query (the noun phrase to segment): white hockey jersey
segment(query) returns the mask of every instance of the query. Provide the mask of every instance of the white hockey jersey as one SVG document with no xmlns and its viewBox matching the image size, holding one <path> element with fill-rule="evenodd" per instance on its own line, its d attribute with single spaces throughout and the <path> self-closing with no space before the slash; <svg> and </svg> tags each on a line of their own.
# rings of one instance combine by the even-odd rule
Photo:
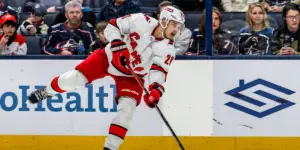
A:
<svg viewBox="0 0 300 150">
<path fill-rule="evenodd" d="M 138 76 L 144 76 L 150 73 L 149 78 L 150 79 L 149 83 L 157 82 L 163 84 L 165 81 L 168 70 L 171 63 L 175 57 L 175 53 L 173 41 L 166 39 L 156 39 L 153 35 L 155 30 L 159 25 L 157 20 L 146 15 L 141 13 L 129 15 L 110 21 L 110 23 L 106 28 L 104 32 L 106 38 L 110 42 L 115 39 L 122 39 L 126 43 L 130 53 L 130 65 Z M 116 69 L 111 63 L 112 57 L 112 52 L 110 49 L 110 44 L 108 44 L 105 49 L 110 64 L 109 67 L 108 72 L 113 75 L 120 76 L 130 76 L 132 75 L 125 74 Z"/>
<path fill-rule="evenodd" d="M 19 34 L 16 34 L 16 36 L 13 42 L 9 45 L 6 44 L 2 49 L 2 55 L 26 55 L 27 53 L 27 45 L 25 40 L 23 36 Z M 3 35 L 4 34 L 0 35 L 0 40 L 2 39 Z"/>
</svg>

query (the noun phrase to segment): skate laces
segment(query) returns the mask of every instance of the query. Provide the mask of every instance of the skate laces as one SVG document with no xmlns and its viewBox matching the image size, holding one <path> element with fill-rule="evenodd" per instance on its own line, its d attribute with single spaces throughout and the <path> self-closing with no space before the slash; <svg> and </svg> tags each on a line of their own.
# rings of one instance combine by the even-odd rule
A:
<svg viewBox="0 0 300 150">
<path fill-rule="evenodd" d="M 46 93 L 46 88 L 43 88 L 35 92 L 35 94 L 36 96 L 39 101 L 47 98 L 48 96 L 47 91 Z"/>
</svg>

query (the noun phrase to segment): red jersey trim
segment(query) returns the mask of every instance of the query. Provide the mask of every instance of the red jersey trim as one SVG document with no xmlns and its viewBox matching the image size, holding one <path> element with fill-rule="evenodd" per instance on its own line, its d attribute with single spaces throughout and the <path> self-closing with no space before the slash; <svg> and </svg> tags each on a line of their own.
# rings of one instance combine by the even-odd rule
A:
<svg viewBox="0 0 300 150">
<path fill-rule="evenodd" d="M 165 81 L 168 73 L 168 72 L 163 69 L 162 67 L 155 64 L 152 65 L 150 70 L 156 70 L 160 71 L 165 74 Z"/>
</svg>

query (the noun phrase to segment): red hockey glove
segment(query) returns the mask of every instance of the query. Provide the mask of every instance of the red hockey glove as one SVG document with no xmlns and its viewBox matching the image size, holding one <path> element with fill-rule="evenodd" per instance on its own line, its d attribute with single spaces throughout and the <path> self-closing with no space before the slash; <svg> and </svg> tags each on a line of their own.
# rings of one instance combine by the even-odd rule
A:
<svg viewBox="0 0 300 150">
<path fill-rule="evenodd" d="M 125 74 L 130 74 L 130 72 L 126 67 L 126 66 L 129 62 L 130 54 L 127 48 L 126 43 L 118 39 L 111 41 L 112 58 L 112 65 L 121 72 Z"/>
<path fill-rule="evenodd" d="M 156 83 L 151 84 L 149 87 L 149 91 L 150 91 L 149 95 L 144 95 L 144 100 L 147 106 L 151 108 L 154 108 L 158 103 L 160 99 L 160 98 L 164 92 L 164 87 L 161 85 L 155 82 Z"/>
</svg>

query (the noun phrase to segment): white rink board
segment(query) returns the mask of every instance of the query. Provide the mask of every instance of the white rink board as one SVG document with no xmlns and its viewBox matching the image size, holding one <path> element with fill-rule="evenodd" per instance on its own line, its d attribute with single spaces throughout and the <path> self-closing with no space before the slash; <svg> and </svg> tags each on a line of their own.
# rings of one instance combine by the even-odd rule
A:
<svg viewBox="0 0 300 150">
<path fill-rule="evenodd" d="M 212 109 L 213 87 L 212 89 L 213 75 L 213 65 L 212 61 L 183 61 L 174 61 L 169 73 L 166 85 L 166 92 L 163 98 L 163 104 L 166 116 L 177 130 L 179 135 L 190 136 L 208 136 L 212 134 L 212 116 L 213 114 Z M 168 135 L 171 135 L 168 129 L 165 126 L 164 133 Z"/>
<path fill-rule="evenodd" d="M 6 72 L 1 74 L 0 83 L 1 83 L 0 92 L 0 114 L 1 122 L 0 134 L 49 135 L 107 135 L 110 122 L 115 114 L 116 109 L 113 103 L 114 91 L 114 83 L 112 79 L 108 77 L 94 82 L 87 88 L 69 92 L 61 95 L 62 97 L 56 97 L 51 100 L 45 101 L 40 105 L 35 105 L 25 104 L 26 96 L 33 90 L 35 86 L 45 86 L 56 76 L 75 67 L 81 60 L 0 60 L 0 67 Z M 203 62 L 174 61 L 166 87 L 166 92 L 163 98 L 163 103 L 160 103 L 161 108 L 172 126 L 178 135 L 206 136 L 212 133 L 211 119 L 212 113 L 212 101 L 208 100 L 212 98 L 212 88 L 206 88 L 212 80 L 212 63 L 208 62 L 202 63 Z M 128 135 L 141 136 L 150 136 L 171 135 L 165 126 L 157 112 L 148 108 L 142 102 L 134 116 Z M 189 79 L 196 75 L 203 75 L 202 80 L 187 82 L 187 71 L 193 71 L 196 65 L 206 67 L 201 69 L 193 74 L 189 74 Z M 205 92 L 199 100 L 196 96 L 199 95 L 199 84 Z M 189 86 L 192 83 L 197 82 L 198 86 Z M 70 112 L 75 109 L 80 112 Z M 76 99 L 78 103 L 74 109 Z M 201 72 L 206 69 L 205 73 Z M 182 80 L 178 80 L 181 76 Z"/>
<path fill-rule="evenodd" d="M 300 72 L 297 68 L 300 64 L 300 60 L 216 60 L 214 63 L 214 118 L 218 120 L 222 125 L 215 122 L 213 135 L 216 136 L 299 136 L 300 132 L 299 128 L 300 124 L 300 105 L 298 104 L 300 99 L 300 79 L 299 81 Z M 245 97 L 247 97 L 257 101 L 256 103 L 251 103 L 246 101 Z M 231 90 L 230 94 L 224 93 Z"/>
</svg>

